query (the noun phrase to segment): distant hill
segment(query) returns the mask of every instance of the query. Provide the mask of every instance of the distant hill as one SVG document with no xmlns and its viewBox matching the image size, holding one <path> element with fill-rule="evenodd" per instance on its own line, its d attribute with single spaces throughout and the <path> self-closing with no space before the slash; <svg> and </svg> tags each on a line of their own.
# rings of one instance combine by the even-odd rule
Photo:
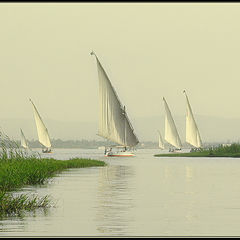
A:
<svg viewBox="0 0 240 240">
<path fill-rule="evenodd" d="M 203 141 L 212 142 L 225 142 L 240 141 L 240 119 L 232 119 L 208 116 L 195 115 L 195 116 L 200 132 Z M 96 135 L 97 131 L 97 121 L 81 122 L 71 121 L 60 121 L 48 119 L 44 119 L 45 123 L 48 129 L 51 138 L 67 140 L 79 140 L 83 139 L 92 140 L 102 140 L 102 138 Z M 151 117 L 142 117 L 131 119 L 136 133 L 140 141 L 157 141 L 158 137 L 157 132 L 158 128 L 164 136 L 164 116 L 153 116 Z M 0 129 L 11 138 L 20 139 L 20 129 L 21 127 L 27 139 L 31 140 L 33 139 L 37 139 L 37 134 L 34 119 L 0 119 Z M 184 142 L 185 134 L 185 116 L 173 116 L 182 141 Z"/>
</svg>

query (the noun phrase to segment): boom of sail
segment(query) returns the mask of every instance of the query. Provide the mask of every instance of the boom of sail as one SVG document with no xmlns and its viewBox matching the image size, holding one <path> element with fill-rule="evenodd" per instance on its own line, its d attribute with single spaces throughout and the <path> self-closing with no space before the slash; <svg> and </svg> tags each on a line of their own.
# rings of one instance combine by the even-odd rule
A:
<svg viewBox="0 0 240 240">
<path fill-rule="evenodd" d="M 38 137 L 40 143 L 47 148 L 51 148 L 51 144 L 49 136 L 48 131 L 43 122 L 40 115 L 37 110 L 36 106 L 34 104 L 31 99 L 29 99 L 33 106 L 34 114 L 35 121 L 37 129 Z"/>
<path fill-rule="evenodd" d="M 195 120 L 193 114 L 188 98 L 188 97 L 185 90 L 184 91 L 186 98 L 187 105 L 186 118 L 186 142 L 187 142 L 197 148 L 201 148 L 202 147 L 202 143 L 199 131 Z"/>
<path fill-rule="evenodd" d="M 160 131 L 158 131 L 159 137 L 159 142 L 158 140 L 159 144 L 159 148 L 161 149 L 164 149 L 165 147 L 164 146 L 164 142 L 162 137 Z"/>
<path fill-rule="evenodd" d="M 21 146 L 26 149 L 29 149 L 29 146 L 27 141 L 23 133 L 22 129 L 20 129 L 21 133 Z"/>
<path fill-rule="evenodd" d="M 182 148 L 182 144 L 178 133 L 173 119 L 169 108 L 167 103 L 164 97 L 163 100 L 165 108 L 165 140 L 177 148 Z"/>
<path fill-rule="evenodd" d="M 131 124 L 124 107 L 122 105 L 109 79 L 96 54 L 92 52 L 91 55 L 94 55 L 96 57 L 98 73 L 99 83 L 99 118 L 98 135 L 103 137 L 120 145 L 124 146 L 133 147 L 139 143 L 138 139 L 134 132 L 134 130 Z"/>
</svg>

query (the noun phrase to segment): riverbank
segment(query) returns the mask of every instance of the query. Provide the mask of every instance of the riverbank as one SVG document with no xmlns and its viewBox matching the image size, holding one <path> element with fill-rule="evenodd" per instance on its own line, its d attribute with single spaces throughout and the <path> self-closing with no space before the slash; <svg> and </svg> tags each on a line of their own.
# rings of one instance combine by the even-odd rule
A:
<svg viewBox="0 0 240 240">
<path fill-rule="evenodd" d="M 187 153 L 177 153 L 161 154 L 156 154 L 153 156 L 158 157 L 225 157 L 240 158 L 240 153 L 231 153 L 233 154 L 227 153 L 218 153 L 202 152 L 191 152 Z"/>
<path fill-rule="evenodd" d="M 20 157 L 14 158 L 0 159 L 0 216 L 3 215 L 17 214 L 24 210 L 30 211 L 39 208 L 46 208 L 51 206 L 51 201 L 49 200 L 49 196 L 39 197 L 34 196 L 34 197 L 25 194 L 15 195 L 14 196 L 13 191 L 17 190 L 24 186 L 31 185 L 44 184 L 51 178 L 62 171 L 72 168 L 78 168 L 93 167 L 104 166 L 107 164 L 105 162 L 97 160 L 85 159 L 76 158 L 68 160 L 61 160 L 40 158 L 32 156 L 28 157 Z"/>
<path fill-rule="evenodd" d="M 175 153 L 157 154 L 153 155 L 156 157 L 223 157 L 240 158 L 240 144 L 235 143 L 228 146 L 226 146 L 220 145 L 216 147 L 211 147 L 207 149 L 202 149 L 199 151 L 183 153 Z"/>
</svg>

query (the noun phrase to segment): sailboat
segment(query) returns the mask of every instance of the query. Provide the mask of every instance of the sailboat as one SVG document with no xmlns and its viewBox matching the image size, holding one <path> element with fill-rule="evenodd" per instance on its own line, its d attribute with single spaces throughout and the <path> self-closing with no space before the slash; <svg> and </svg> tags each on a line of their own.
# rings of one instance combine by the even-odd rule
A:
<svg viewBox="0 0 240 240">
<path fill-rule="evenodd" d="M 38 139 L 40 143 L 43 147 L 42 150 L 43 153 L 51 153 L 51 144 L 50 139 L 47 128 L 45 126 L 38 111 L 37 110 L 36 106 L 34 104 L 31 99 L 29 99 L 33 106 L 35 122 L 36 124 L 38 136 Z"/>
<path fill-rule="evenodd" d="M 21 142 L 21 146 L 27 150 L 28 149 L 30 149 L 29 146 L 28 142 L 23 133 L 22 129 L 20 129 L 21 135 L 21 140 L 20 138 Z"/>
<path fill-rule="evenodd" d="M 188 97 L 185 90 L 182 92 L 185 93 L 187 106 L 186 117 L 186 141 L 194 147 L 191 151 L 195 151 L 201 148 L 202 147 L 202 143 L 199 131 L 195 120 L 193 114 L 189 101 Z"/>
<path fill-rule="evenodd" d="M 181 150 L 182 146 L 182 144 L 178 133 L 177 130 L 176 126 L 169 108 L 167 103 L 164 97 L 163 96 L 163 100 L 165 108 L 165 140 L 169 143 L 175 147 L 175 149 L 169 149 L 170 152 L 177 151 Z"/>
<path fill-rule="evenodd" d="M 119 145 L 116 146 L 111 146 L 105 147 L 105 156 L 134 156 L 133 151 L 134 147 L 140 142 L 134 132 L 134 130 L 127 115 L 125 106 L 122 105 L 118 97 L 116 92 L 111 83 L 107 75 L 98 58 L 94 52 L 90 53 L 96 57 L 98 74 L 99 82 L 99 106 L 100 110 L 99 118 L 98 135 Z M 115 153 L 112 148 L 118 148 Z"/>
<path fill-rule="evenodd" d="M 165 148 L 164 145 L 163 139 L 159 130 L 158 131 L 159 136 L 158 143 L 158 147 L 163 150 Z"/>
</svg>

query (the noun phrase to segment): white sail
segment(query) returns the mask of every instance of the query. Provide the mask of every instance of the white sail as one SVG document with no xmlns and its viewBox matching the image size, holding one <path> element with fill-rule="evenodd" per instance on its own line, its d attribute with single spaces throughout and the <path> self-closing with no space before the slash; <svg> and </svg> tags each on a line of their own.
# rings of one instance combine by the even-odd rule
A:
<svg viewBox="0 0 240 240">
<path fill-rule="evenodd" d="M 28 143 L 23 133 L 22 129 L 20 129 L 21 131 L 21 146 L 26 149 L 29 149 Z"/>
<path fill-rule="evenodd" d="M 178 133 L 173 119 L 169 108 L 167 103 L 165 99 L 166 98 L 163 98 L 165 109 L 165 140 L 177 148 L 181 148 L 182 146 L 182 144 Z"/>
<path fill-rule="evenodd" d="M 105 138 L 123 146 L 128 146 L 132 147 L 138 144 L 138 139 L 134 132 L 133 128 L 129 120 L 124 107 L 122 105 L 108 77 L 106 73 L 94 52 L 90 53 L 95 56 L 97 61 L 97 65 L 99 82 L 99 105 L 100 109 L 99 114 L 99 120 L 98 135 L 99 135 Z"/>
<path fill-rule="evenodd" d="M 199 131 L 195 120 L 193 114 L 188 98 L 185 89 L 184 91 L 186 98 L 187 105 L 186 118 L 186 142 L 187 142 L 195 147 L 199 148 L 202 147 L 202 143 Z"/>
<path fill-rule="evenodd" d="M 38 137 L 40 143 L 44 146 L 48 148 L 52 147 L 51 146 L 51 144 L 47 128 L 45 126 L 37 110 L 37 109 L 31 99 L 30 100 L 31 104 L 32 102 L 34 112 L 34 116 L 37 129 Z"/>
<path fill-rule="evenodd" d="M 163 139 L 161 135 L 160 131 L 158 131 L 159 135 L 159 142 L 158 140 L 159 144 L 159 148 L 161 149 L 164 149 L 165 148 L 164 145 Z"/>
</svg>

